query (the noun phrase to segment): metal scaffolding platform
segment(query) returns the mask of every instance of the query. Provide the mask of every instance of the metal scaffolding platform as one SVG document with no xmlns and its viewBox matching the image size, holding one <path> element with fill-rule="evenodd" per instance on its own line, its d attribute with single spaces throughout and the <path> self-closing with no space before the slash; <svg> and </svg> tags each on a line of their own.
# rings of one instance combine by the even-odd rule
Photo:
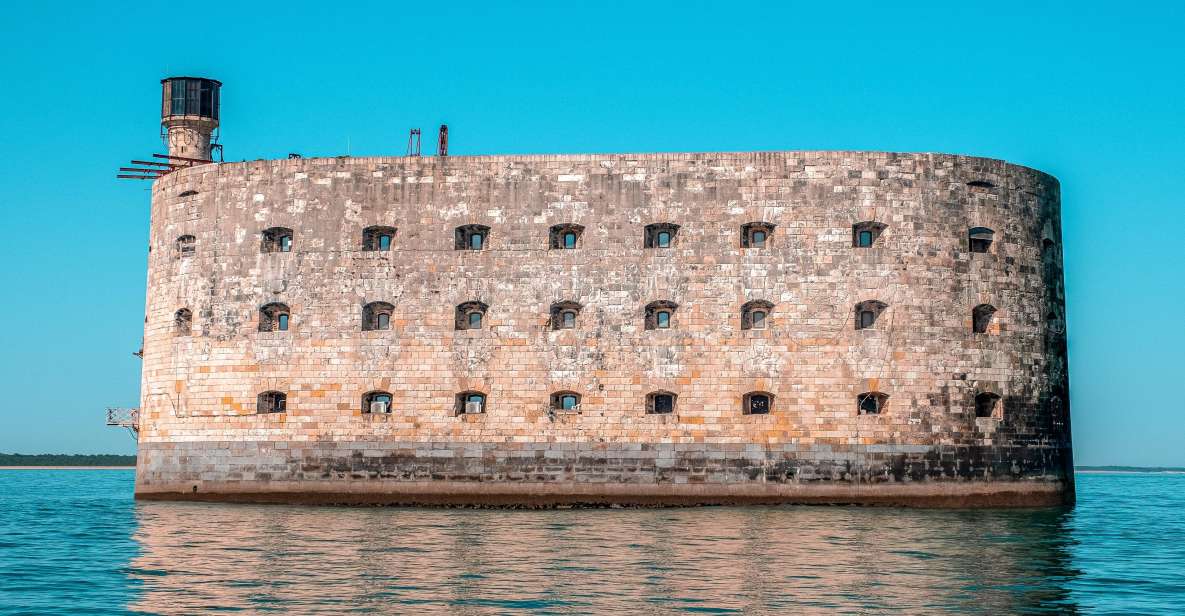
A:
<svg viewBox="0 0 1185 616">
<path fill-rule="evenodd" d="M 106 425 L 111 426 L 127 428 L 134 437 L 138 437 L 139 425 L 139 408 L 130 408 L 108 407 L 106 410 Z"/>
</svg>

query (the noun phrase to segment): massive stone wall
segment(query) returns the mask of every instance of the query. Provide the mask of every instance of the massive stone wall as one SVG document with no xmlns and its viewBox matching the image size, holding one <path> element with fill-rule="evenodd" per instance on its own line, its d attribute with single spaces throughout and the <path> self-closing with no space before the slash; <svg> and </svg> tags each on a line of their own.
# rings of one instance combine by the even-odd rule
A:
<svg viewBox="0 0 1185 616">
<path fill-rule="evenodd" d="M 795 501 L 1034 504 L 1072 500 L 1058 183 L 1044 173 L 994 160 L 947 155 L 856 152 L 755 153 L 306 159 L 202 165 L 157 180 L 153 190 L 137 494 L 142 497 L 389 502 L 533 503 Z M 259 332 L 259 306 L 280 301 L 292 309 L 289 331 Z M 376 300 L 394 305 L 390 331 L 362 331 L 363 305 Z M 485 250 L 455 250 L 454 228 L 473 223 L 491 228 Z M 645 306 L 659 299 L 678 304 L 670 330 L 644 329 Z M 455 306 L 473 300 L 489 305 L 481 330 L 456 330 Z M 397 228 L 391 251 L 363 251 L 362 229 L 375 224 Z M 773 304 L 767 329 L 742 329 L 741 306 L 754 299 Z M 570 223 L 585 227 L 576 250 L 550 250 L 549 228 Z M 644 248 L 644 227 L 652 223 L 680 224 L 671 248 Z M 549 308 L 561 300 L 582 305 L 576 328 L 553 331 Z M 261 252 L 261 233 L 272 226 L 293 229 L 292 252 Z M 760 221 L 775 225 L 765 248 L 742 248 L 741 225 Z M 487 395 L 486 413 L 456 415 L 454 396 L 470 389 Z M 853 247 L 853 225 L 866 220 L 886 225 L 871 248 Z M 887 304 L 872 328 L 856 329 L 855 305 L 869 299 Z M 647 414 L 646 396 L 655 390 L 677 393 L 674 414 Z M 363 413 L 362 396 L 376 389 L 393 395 L 391 414 Z M 756 390 L 774 395 L 770 414 L 744 414 L 743 396 Z M 258 393 L 286 392 L 286 413 L 257 414 Z M 554 413 L 549 398 L 559 390 L 581 394 L 579 413 Z M 858 413 L 857 395 L 873 390 L 889 395 L 880 414 Z M 998 309 L 986 333 L 972 333 L 972 310 L 985 303 Z M 967 232 L 977 226 L 996 232 L 987 253 L 971 252 Z M 984 392 L 1001 396 L 993 417 L 976 417 L 975 396 Z M 174 322 L 183 307 L 194 315 L 188 336 Z M 176 241 L 193 235 L 192 255 L 181 255 Z"/>
</svg>

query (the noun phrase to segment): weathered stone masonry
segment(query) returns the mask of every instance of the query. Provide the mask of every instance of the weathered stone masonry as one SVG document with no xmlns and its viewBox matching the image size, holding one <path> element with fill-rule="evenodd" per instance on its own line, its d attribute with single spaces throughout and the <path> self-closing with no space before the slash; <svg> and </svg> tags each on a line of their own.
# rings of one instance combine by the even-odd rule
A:
<svg viewBox="0 0 1185 616">
<path fill-rule="evenodd" d="M 1058 182 L 1047 174 L 995 160 L 946 155 L 857 152 L 774 152 L 770 153 L 346 158 L 207 164 L 175 172 L 154 183 L 136 495 L 140 497 L 325 502 L 547 504 L 571 503 L 866 502 L 921 504 L 1050 504 L 1072 500 Z M 289 330 L 259 332 L 260 307 L 276 301 L 290 308 Z M 484 250 L 456 250 L 455 230 L 467 224 L 489 227 Z M 646 305 L 662 300 L 676 304 L 670 329 L 645 329 Z M 658 222 L 679 225 L 670 248 L 643 248 L 645 227 Z M 470 301 L 487 305 L 481 329 L 457 329 L 457 306 Z M 275 226 L 292 230 L 291 252 L 262 252 L 262 232 Z M 364 305 L 389 303 L 390 329 L 363 331 Z M 390 251 L 363 250 L 363 229 L 394 227 Z M 485 413 L 456 415 L 456 395 L 469 390 L 486 394 Z M 773 225 L 764 247 L 742 247 L 743 226 L 754 221 Z M 562 301 L 580 307 L 575 328 L 553 329 L 552 307 Z M 765 329 L 742 329 L 742 305 L 771 306 Z M 555 225 L 582 225 L 576 249 L 553 249 Z M 363 395 L 376 390 L 391 393 L 391 413 L 363 413 Z M 750 391 L 773 394 L 769 414 L 744 414 L 742 402 Z M 674 392 L 674 414 L 647 414 L 647 393 Z M 259 393 L 286 393 L 285 413 L 257 414 Z M 858 413 L 857 396 L 868 391 L 889 396 L 879 414 Z M 579 412 L 553 412 L 552 395 L 565 390 L 579 394 Z M 873 300 L 883 305 L 872 327 L 860 330 L 857 304 Z M 995 232 L 986 253 L 972 252 L 969 232 L 979 226 Z M 861 249 L 854 224 L 880 223 L 873 246 Z M 973 333 L 973 311 L 983 304 L 995 309 L 983 333 Z M 990 414 L 976 417 L 979 394 L 1000 396 Z M 190 310 L 188 335 L 175 317 Z"/>
</svg>

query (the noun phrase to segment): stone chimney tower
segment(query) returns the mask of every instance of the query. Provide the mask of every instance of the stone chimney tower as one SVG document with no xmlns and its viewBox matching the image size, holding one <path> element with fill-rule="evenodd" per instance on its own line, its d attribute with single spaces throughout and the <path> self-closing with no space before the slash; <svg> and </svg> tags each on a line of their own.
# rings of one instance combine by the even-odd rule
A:
<svg viewBox="0 0 1185 616">
<path fill-rule="evenodd" d="M 215 80 L 195 77 L 172 77 L 162 79 L 162 112 L 161 116 L 162 130 L 167 136 L 168 155 L 207 161 L 211 160 L 212 138 L 219 124 L 220 91 L 221 83 Z"/>
</svg>

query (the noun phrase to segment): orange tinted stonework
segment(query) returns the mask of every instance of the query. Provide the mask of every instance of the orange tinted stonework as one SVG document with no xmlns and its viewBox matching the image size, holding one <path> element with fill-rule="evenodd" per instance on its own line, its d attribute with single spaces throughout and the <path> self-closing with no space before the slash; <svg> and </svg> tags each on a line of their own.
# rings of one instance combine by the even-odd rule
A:
<svg viewBox="0 0 1185 616">
<path fill-rule="evenodd" d="M 155 182 L 153 191 L 137 484 L 138 497 L 255 501 L 522 505 L 837 502 L 936 505 L 1046 505 L 1073 500 L 1058 185 L 1048 174 L 994 160 L 948 155 L 857 152 L 772 152 L 768 153 L 345 158 L 207 164 L 177 171 Z M 276 302 L 290 309 L 287 331 L 259 331 L 260 308 Z M 679 225 L 670 248 L 644 248 L 645 227 L 659 222 Z M 489 227 L 482 250 L 456 249 L 456 229 L 470 224 Z M 659 300 L 675 304 L 668 329 L 646 329 L 646 306 Z M 742 329 L 742 306 L 754 300 L 771 304 L 763 329 Z M 363 330 L 364 305 L 390 304 L 389 329 Z M 457 308 L 471 301 L 487 306 L 479 329 L 458 329 Z M 550 230 L 558 224 L 583 227 L 575 249 L 553 249 Z M 260 250 L 264 229 L 292 229 L 290 252 Z M 394 227 L 390 250 L 364 250 L 363 229 Z M 756 220 L 773 226 L 763 247 L 742 247 L 742 228 Z M 580 305 L 575 327 L 554 329 L 551 308 L 561 301 Z M 854 247 L 853 225 L 869 221 L 885 224 L 871 247 Z M 677 395 L 672 414 L 647 414 L 647 394 L 661 391 Z M 885 304 L 872 326 L 858 331 L 856 305 L 872 299 Z M 995 231 L 988 253 L 971 253 L 967 231 L 976 226 Z M 769 414 L 745 414 L 743 400 L 750 391 L 773 395 Z M 1000 395 L 998 416 L 976 418 L 975 396 L 985 392 Z M 484 413 L 457 415 L 461 392 L 485 393 Z M 984 303 L 996 308 L 988 333 L 973 333 L 971 311 Z M 284 413 L 258 414 L 259 393 L 285 393 Z M 364 394 L 390 392 L 390 413 L 363 413 Z M 857 397 L 869 391 L 888 395 L 878 413 L 860 413 Z M 552 393 L 578 393 L 579 410 L 555 410 Z M 175 316 L 181 308 L 193 314 L 189 335 L 178 335 Z M 193 254 L 179 259 L 175 247 L 180 236 L 195 237 Z"/>
</svg>

